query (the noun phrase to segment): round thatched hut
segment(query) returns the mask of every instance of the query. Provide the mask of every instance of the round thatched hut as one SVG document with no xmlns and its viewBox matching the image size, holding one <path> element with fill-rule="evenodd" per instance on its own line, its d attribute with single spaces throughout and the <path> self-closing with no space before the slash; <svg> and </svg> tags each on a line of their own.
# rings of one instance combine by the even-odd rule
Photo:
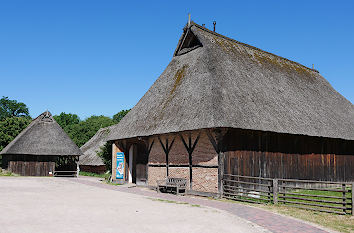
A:
<svg viewBox="0 0 354 233">
<path fill-rule="evenodd" d="M 77 163 L 82 152 L 53 118 L 50 112 L 46 111 L 33 120 L 28 127 L 23 130 L 14 140 L 1 151 L 2 157 L 2 167 L 12 172 L 18 174 L 25 176 L 35 176 L 66 175 L 76 175 L 77 169 Z"/>
</svg>

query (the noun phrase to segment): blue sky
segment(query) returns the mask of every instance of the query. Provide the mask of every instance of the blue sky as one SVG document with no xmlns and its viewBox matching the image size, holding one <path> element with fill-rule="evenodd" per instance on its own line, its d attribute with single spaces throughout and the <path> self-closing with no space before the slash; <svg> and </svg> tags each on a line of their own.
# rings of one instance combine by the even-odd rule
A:
<svg viewBox="0 0 354 233">
<path fill-rule="evenodd" d="M 213 20 L 217 21 L 216 32 L 298 62 L 309 67 L 313 64 L 338 92 L 339 92 L 354 104 L 354 1 L 206 1 L 93 1 L 87 0 L 35 1 L 1 0 L 0 5 L 0 95 L 23 102 L 29 107 L 31 116 L 35 117 L 48 108 L 54 115 L 61 112 L 76 113 L 83 119 L 92 115 L 102 115 L 111 116 L 121 110 L 133 107 L 163 71 L 171 59 L 189 12 L 195 22 L 211 28 Z"/>
</svg>

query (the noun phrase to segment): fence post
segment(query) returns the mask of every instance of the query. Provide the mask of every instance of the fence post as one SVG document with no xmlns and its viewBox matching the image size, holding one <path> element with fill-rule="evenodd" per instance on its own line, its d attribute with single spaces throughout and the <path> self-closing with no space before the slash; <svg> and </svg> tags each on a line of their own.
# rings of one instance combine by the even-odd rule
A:
<svg viewBox="0 0 354 233">
<path fill-rule="evenodd" d="M 344 182 L 342 185 L 342 192 L 343 190 L 342 194 L 343 200 L 342 198 L 343 204 L 344 209 L 343 210 L 345 215 L 346 213 L 346 202 L 347 204 L 346 197 L 346 185 Z"/>
<path fill-rule="evenodd" d="M 351 195 L 352 199 L 351 197 L 352 201 L 352 214 L 354 217 L 354 183 L 352 183 Z"/>
<path fill-rule="evenodd" d="M 273 204 L 278 204 L 278 179 L 273 179 Z"/>
</svg>

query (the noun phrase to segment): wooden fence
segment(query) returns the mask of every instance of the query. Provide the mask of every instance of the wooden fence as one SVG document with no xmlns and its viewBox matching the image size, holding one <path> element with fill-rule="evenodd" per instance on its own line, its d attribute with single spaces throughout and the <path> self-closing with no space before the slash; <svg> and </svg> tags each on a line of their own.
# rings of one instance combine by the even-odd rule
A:
<svg viewBox="0 0 354 233">
<path fill-rule="evenodd" d="M 223 181 L 223 197 L 231 199 L 249 202 L 256 203 L 272 202 L 274 198 L 273 197 L 273 179 L 267 178 L 256 177 L 225 174 Z"/>
<path fill-rule="evenodd" d="M 256 203 L 269 203 L 286 205 L 309 210 L 332 213 L 339 214 L 353 214 L 354 206 L 353 208 L 354 196 L 353 189 L 354 183 L 338 182 L 332 182 L 305 180 L 285 179 L 275 179 L 258 177 L 224 174 L 222 182 L 222 197 L 234 200 Z"/>
</svg>

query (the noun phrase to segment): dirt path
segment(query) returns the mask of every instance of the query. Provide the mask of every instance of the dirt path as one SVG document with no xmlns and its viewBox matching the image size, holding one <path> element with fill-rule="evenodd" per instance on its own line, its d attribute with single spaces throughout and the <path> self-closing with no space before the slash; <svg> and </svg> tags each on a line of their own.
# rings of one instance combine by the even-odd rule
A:
<svg viewBox="0 0 354 233">
<path fill-rule="evenodd" d="M 266 232 L 263 228 L 225 211 L 195 204 L 179 203 L 175 201 L 164 202 L 153 196 L 149 198 L 145 196 L 137 195 L 127 192 L 116 192 L 118 187 L 101 184 L 92 179 L 71 179 L 24 177 L 0 177 L 0 233 L 31 232 L 93 232 L 97 233 L 112 232 L 252 232 Z"/>
<path fill-rule="evenodd" d="M 225 202 L 189 196 L 178 196 L 167 194 L 157 193 L 153 191 L 141 188 L 129 188 L 126 186 L 115 186 L 104 184 L 97 179 L 89 177 L 82 177 L 79 179 L 71 179 L 71 181 L 112 190 L 146 196 L 153 198 L 159 198 L 172 201 L 185 202 L 195 205 L 199 205 L 225 211 L 243 219 L 261 226 L 272 232 L 302 233 L 329 232 L 335 232 L 322 227 L 307 223 L 303 221 L 281 215 L 275 214 L 271 212 L 257 208 L 252 207 L 236 203 Z"/>
</svg>

